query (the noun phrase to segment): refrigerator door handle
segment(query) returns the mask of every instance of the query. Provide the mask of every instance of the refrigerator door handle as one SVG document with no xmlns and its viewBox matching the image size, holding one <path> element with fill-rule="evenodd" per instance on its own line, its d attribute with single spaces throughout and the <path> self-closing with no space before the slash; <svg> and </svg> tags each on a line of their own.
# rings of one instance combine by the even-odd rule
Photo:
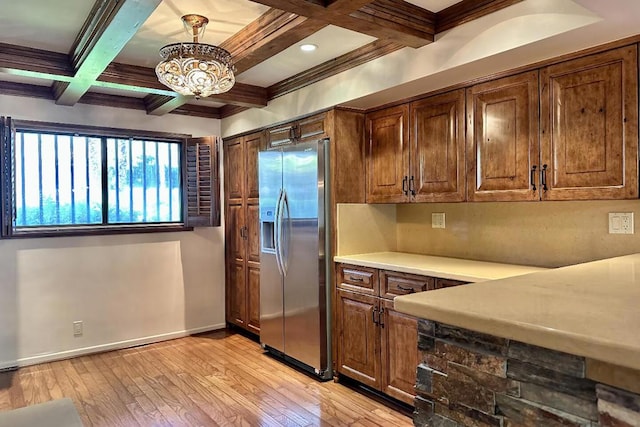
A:
<svg viewBox="0 0 640 427">
<path fill-rule="evenodd" d="M 282 277 L 284 274 L 282 265 L 281 252 L 281 230 L 282 222 L 281 224 L 282 211 L 283 191 L 284 190 L 280 189 L 276 205 L 276 209 L 274 225 L 274 240 L 276 264 L 279 272 Z"/>
<path fill-rule="evenodd" d="M 283 207 L 281 211 L 281 231 L 282 237 L 280 241 L 280 250 L 281 252 L 280 257 L 282 265 L 283 276 L 287 275 L 288 268 L 289 252 L 290 241 L 291 231 L 291 223 L 289 203 L 287 194 L 285 189 L 283 193 L 282 204 Z M 283 211 L 286 211 L 286 225 L 284 222 L 284 218 Z"/>
</svg>

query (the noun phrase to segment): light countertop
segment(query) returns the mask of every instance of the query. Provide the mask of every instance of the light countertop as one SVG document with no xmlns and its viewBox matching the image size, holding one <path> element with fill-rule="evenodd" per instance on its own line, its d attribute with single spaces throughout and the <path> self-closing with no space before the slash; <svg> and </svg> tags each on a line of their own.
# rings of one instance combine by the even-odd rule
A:
<svg viewBox="0 0 640 427">
<path fill-rule="evenodd" d="M 399 311 L 415 316 L 477 331 L 594 359 L 633 369 L 640 370 L 640 253 L 509 278 L 395 297 L 395 308 Z"/>
<path fill-rule="evenodd" d="M 468 260 L 462 259 L 414 254 L 398 252 L 378 252 L 372 253 L 334 257 L 334 261 L 361 266 L 443 278 L 469 282 L 478 282 L 516 276 L 545 270 L 544 268 Z"/>
</svg>

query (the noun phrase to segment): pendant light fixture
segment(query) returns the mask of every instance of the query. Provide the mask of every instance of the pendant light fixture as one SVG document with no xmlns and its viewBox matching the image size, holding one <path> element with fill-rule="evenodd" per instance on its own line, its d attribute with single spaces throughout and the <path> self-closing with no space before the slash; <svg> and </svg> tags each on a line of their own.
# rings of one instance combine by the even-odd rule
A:
<svg viewBox="0 0 640 427">
<path fill-rule="evenodd" d="M 160 82 L 179 94 L 188 96 L 192 95 L 198 98 L 229 91 L 235 83 L 234 69 L 230 53 L 226 50 L 217 46 L 197 42 L 204 35 L 204 31 L 209 21 L 206 17 L 195 14 L 188 14 L 181 17 L 186 30 L 193 36 L 193 42 L 175 43 L 167 45 L 160 49 L 160 55 L 163 59 L 155 68 L 156 74 Z"/>
</svg>

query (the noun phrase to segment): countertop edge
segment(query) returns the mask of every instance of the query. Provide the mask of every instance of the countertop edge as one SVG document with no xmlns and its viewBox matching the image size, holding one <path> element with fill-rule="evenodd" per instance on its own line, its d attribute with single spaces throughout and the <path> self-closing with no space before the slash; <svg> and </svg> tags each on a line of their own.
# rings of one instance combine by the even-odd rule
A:
<svg viewBox="0 0 640 427">
<path fill-rule="evenodd" d="M 483 316 L 476 313 L 463 312 L 456 310 L 407 301 L 401 296 L 394 298 L 394 307 L 397 311 L 419 318 L 448 324 L 470 330 L 513 340 L 575 355 L 598 360 L 631 369 L 640 370 L 640 357 L 637 349 L 612 342 L 599 340 L 586 336 L 532 324 Z M 557 339 L 550 341 L 548 338 L 552 336 Z M 428 315 L 424 315 L 426 311 L 430 311 Z"/>
<path fill-rule="evenodd" d="M 513 277 L 548 270 L 544 268 L 521 265 L 509 264 L 472 260 L 468 260 L 459 258 L 427 255 L 423 256 L 460 261 L 462 263 L 467 262 L 471 264 L 478 263 L 485 265 L 493 264 L 497 267 L 502 267 L 527 270 L 531 271 L 513 271 L 506 275 L 498 277 L 490 277 L 482 275 L 474 275 L 462 274 L 443 270 L 409 266 L 381 261 L 365 260 L 359 259 L 356 257 L 371 255 L 369 254 L 356 254 L 352 255 L 338 255 L 333 258 L 333 262 L 345 263 L 365 267 L 390 270 L 404 273 L 429 276 L 440 278 L 476 283 L 508 277 Z M 387 252 L 402 255 L 402 252 Z M 406 254 L 414 256 L 421 256 L 417 254 Z"/>
</svg>

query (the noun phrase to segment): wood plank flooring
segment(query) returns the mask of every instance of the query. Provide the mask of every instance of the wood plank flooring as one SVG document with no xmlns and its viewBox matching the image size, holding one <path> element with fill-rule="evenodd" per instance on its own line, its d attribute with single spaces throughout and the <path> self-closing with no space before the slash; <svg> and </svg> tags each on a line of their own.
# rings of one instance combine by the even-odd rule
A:
<svg viewBox="0 0 640 427">
<path fill-rule="evenodd" d="M 68 396 L 73 400 L 85 426 L 317 426 L 412 426 L 410 418 L 370 398 L 332 381 L 320 382 L 264 354 L 257 343 L 239 334 L 219 331 L 135 348 L 86 356 L 22 368 L 15 372 L 0 374 L 0 411 L 22 407 Z"/>
</svg>

